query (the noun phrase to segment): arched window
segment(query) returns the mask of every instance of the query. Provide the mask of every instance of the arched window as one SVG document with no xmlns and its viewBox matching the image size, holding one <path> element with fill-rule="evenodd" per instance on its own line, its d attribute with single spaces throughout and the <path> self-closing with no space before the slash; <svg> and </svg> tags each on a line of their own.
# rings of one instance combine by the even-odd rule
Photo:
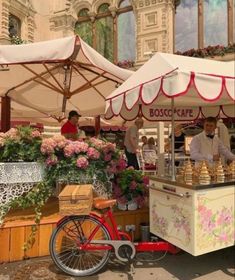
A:
<svg viewBox="0 0 235 280">
<path fill-rule="evenodd" d="M 135 51 L 136 47 L 135 23 L 134 12 L 133 14 L 133 9 L 129 0 L 124 0 L 119 3 L 118 15 L 117 24 L 117 40 L 118 46 L 117 57 L 118 61 L 130 60 L 135 61 L 136 55 Z"/>
<path fill-rule="evenodd" d="M 78 14 L 78 21 L 76 22 L 75 29 L 75 34 L 77 34 L 87 43 L 88 43 L 91 47 L 93 43 L 92 32 L 92 24 L 90 20 L 89 13 L 88 15 L 89 11 L 87 8 L 83 8 L 85 9 L 80 10 Z"/>
<path fill-rule="evenodd" d="M 198 46 L 198 0 L 180 0 L 182 1 L 178 1 L 178 6 L 176 7 L 175 22 L 175 50 L 178 51 L 185 51 L 193 48 L 197 48 Z"/>
<path fill-rule="evenodd" d="M 17 17 L 11 14 L 9 16 L 9 35 L 10 37 L 17 36 L 20 38 L 21 36 L 21 20 Z"/>
<path fill-rule="evenodd" d="M 115 14 L 111 13 L 110 5 L 106 3 L 101 4 L 98 8 L 95 17 L 91 14 L 90 16 L 88 9 L 84 9 L 80 10 L 78 14 L 78 18 L 77 22 L 75 26 L 75 33 L 80 35 L 82 39 L 89 43 L 91 45 L 100 53 L 105 57 L 111 61 L 117 63 L 115 62 L 126 60 L 130 60 L 134 61 L 136 53 L 135 28 L 135 20 L 132 6 L 130 0 L 123 0 L 118 2 L 119 4 Z"/>
<path fill-rule="evenodd" d="M 227 10 L 227 0 L 205 0 L 204 3 L 204 44 L 205 46 L 212 45 L 222 45 L 226 46 L 228 42 L 228 35 L 227 28 L 228 30 L 227 17 L 228 19 Z"/>
<path fill-rule="evenodd" d="M 98 52 L 111 61 L 113 61 L 114 58 L 113 53 L 114 55 L 114 48 L 113 43 L 114 45 L 113 22 L 113 18 L 110 11 L 109 10 L 109 4 L 104 3 L 98 7 L 97 20 L 95 21 L 96 37 L 96 48 Z"/>
</svg>

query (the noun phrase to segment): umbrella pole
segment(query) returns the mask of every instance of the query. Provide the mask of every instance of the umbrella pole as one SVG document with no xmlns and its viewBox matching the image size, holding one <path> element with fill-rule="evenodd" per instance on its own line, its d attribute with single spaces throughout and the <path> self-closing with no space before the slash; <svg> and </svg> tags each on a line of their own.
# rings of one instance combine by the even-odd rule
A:
<svg viewBox="0 0 235 280">
<path fill-rule="evenodd" d="M 2 97 L 1 98 L 1 129 L 0 131 L 5 132 L 7 132 L 11 127 L 11 100 L 9 96 L 4 96 Z"/>
<path fill-rule="evenodd" d="M 172 98 L 171 101 L 171 108 L 172 114 L 171 123 L 172 129 L 171 136 L 172 134 L 171 141 L 171 159 L 172 171 L 171 175 L 172 173 L 172 181 L 176 181 L 175 163 L 175 145 L 174 130 L 175 122 L 174 105 L 174 98 Z"/>
</svg>

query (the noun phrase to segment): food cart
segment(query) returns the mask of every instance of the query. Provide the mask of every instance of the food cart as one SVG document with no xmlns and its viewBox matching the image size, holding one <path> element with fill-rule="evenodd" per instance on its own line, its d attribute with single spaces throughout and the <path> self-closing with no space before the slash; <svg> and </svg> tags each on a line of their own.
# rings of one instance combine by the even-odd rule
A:
<svg viewBox="0 0 235 280">
<path fill-rule="evenodd" d="M 150 231 L 154 234 L 195 256 L 234 245 L 234 210 L 235 212 L 234 201 L 235 194 L 234 192 L 235 180 L 227 180 L 222 183 L 212 182 L 207 185 L 200 185 L 198 182 L 191 185 L 186 184 L 183 180 L 178 179 L 174 182 L 170 178 L 152 177 L 150 179 Z"/>
<path fill-rule="evenodd" d="M 149 120 L 158 121 L 171 121 L 174 128 L 174 121 L 191 121 L 200 117 L 215 116 L 235 118 L 234 62 L 222 62 L 203 59 L 186 57 L 170 54 L 157 53 L 108 97 L 106 103 L 106 117 L 110 118 L 119 115 L 126 120 L 134 119 L 140 115 Z M 174 157 L 174 136 L 172 142 L 172 166 L 170 174 L 163 174 L 164 168 L 159 167 L 159 174 L 150 178 L 150 231 L 160 237 L 195 256 L 210 252 L 234 245 L 235 230 L 234 219 L 234 194 L 235 180 L 227 177 L 223 183 L 211 181 L 206 184 L 200 184 L 196 179 L 190 184 L 184 182 L 175 172 Z M 162 139 L 159 139 L 158 152 L 159 159 L 163 154 Z"/>
</svg>

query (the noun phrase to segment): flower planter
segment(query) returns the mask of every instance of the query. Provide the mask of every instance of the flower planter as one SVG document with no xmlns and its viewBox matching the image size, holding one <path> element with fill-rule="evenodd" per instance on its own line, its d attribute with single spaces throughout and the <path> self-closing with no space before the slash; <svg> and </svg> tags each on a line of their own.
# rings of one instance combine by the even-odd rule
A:
<svg viewBox="0 0 235 280">
<path fill-rule="evenodd" d="M 37 162 L 10 162 L 8 163 L 0 163 L 0 205 L 7 204 L 12 200 L 22 195 L 30 190 L 37 183 L 42 182 L 44 175 L 44 170 L 43 165 Z"/>
</svg>

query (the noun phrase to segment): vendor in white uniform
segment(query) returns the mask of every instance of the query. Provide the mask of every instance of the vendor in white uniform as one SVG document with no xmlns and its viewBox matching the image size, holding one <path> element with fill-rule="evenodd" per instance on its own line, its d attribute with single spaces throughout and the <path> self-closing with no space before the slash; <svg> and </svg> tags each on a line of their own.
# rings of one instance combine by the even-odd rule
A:
<svg viewBox="0 0 235 280">
<path fill-rule="evenodd" d="M 213 163 L 213 161 L 218 161 L 221 156 L 224 156 L 226 160 L 235 160 L 235 155 L 232 153 L 230 151 L 215 134 L 215 131 L 217 124 L 216 118 L 212 117 L 209 117 L 205 119 L 204 124 L 204 131 L 199 134 L 193 137 L 193 138 L 190 145 L 190 155 L 191 159 L 196 161 L 197 162 L 205 160 L 209 162 L 209 163 Z"/>
</svg>

